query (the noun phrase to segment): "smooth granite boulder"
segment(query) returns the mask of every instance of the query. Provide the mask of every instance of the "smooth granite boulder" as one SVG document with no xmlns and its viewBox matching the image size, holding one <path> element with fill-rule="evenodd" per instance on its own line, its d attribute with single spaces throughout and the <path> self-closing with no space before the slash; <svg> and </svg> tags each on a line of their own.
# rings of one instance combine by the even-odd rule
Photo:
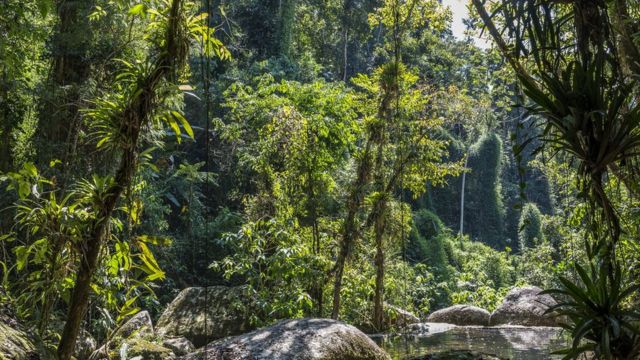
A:
<svg viewBox="0 0 640 360">
<path fill-rule="evenodd" d="M 157 325 L 157 334 L 163 337 L 185 337 L 197 347 L 203 346 L 209 341 L 225 337 L 242 334 L 253 329 L 249 320 L 251 313 L 252 298 L 248 293 L 246 287 L 213 286 L 208 288 L 196 287 L 184 289 L 167 307 L 159 319 Z"/>
<path fill-rule="evenodd" d="M 264 328 L 242 335 L 219 340 L 211 343 L 205 348 L 181 358 L 183 360 L 269 360 L 273 359 L 284 360 L 389 360 L 389 355 L 358 329 L 339 321 L 327 319 L 308 319 L 284 320 L 272 326 Z"/>
<path fill-rule="evenodd" d="M 434 312 L 427 317 L 427 322 L 438 323 L 445 323 L 463 326 L 479 325 L 480 326 L 488 326 L 489 324 L 491 314 L 486 310 L 475 306 L 465 305 L 455 305 Z"/>
<path fill-rule="evenodd" d="M 544 313 L 550 307 L 556 305 L 556 301 L 548 294 L 541 295 L 542 290 L 537 287 L 531 286 L 529 287 L 515 288 L 509 291 L 502 304 L 491 314 L 490 321 L 490 326 L 501 325 L 543 326 L 555 327 L 559 325 L 557 319 L 551 315 Z"/>
</svg>

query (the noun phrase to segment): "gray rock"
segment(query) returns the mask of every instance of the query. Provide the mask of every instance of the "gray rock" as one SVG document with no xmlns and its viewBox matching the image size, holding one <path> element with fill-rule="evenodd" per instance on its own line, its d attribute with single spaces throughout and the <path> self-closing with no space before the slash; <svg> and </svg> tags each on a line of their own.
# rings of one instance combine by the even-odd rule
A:
<svg viewBox="0 0 640 360">
<path fill-rule="evenodd" d="M 168 360 L 175 359 L 175 354 L 169 349 L 148 340 L 139 337 L 135 337 L 125 341 L 120 348 L 118 357 L 112 357 L 110 358 L 116 360 L 127 359 L 131 359 L 139 357 L 143 360 Z"/>
<path fill-rule="evenodd" d="M 377 328 L 371 321 L 371 319 L 364 323 L 360 323 L 354 324 L 357 328 L 367 334 L 377 334 L 394 330 L 407 329 L 413 324 L 419 323 L 420 319 L 412 313 L 399 307 L 385 303 L 384 304 L 383 323 L 381 328 Z"/>
<path fill-rule="evenodd" d="M 115 358 L 119 358 L 119 353 L 125 343 L 133 339 L 148 337 L 152 337 L 155 335 L 151 318 L 147 311 L 141 311 L 135 315 L 117 329 L 109 341 L 93 352 L 88 358 L 88 360 L 95 360 Z"/>
<path fill-rule="evenodd" d="M 385 304 L 385 314 L 384 320 L 387 327 L 401 328 L 405 328 L 412 324 L 420 323 L 420 320 L 417 316 L 410 312 L 398 307 L 389 304 Z"/>
<path fill-rule="evenodd" d="M 88 359 L 93 352 L 97 349 L 97 344 L 96 340 L 92 337 L 90 333 L 83 329 L 80 333 L 76 342 L 74 353 L 74 357 L 78 360 L 84 360 Z"/>
<path fill-rule="evenodd" d="M 249 319 L 253 302 L 245 287 L 212 286 L 206 289 L 198 287 L 184 289 L 168 306 L 163 313 L 157 323 L 157 333 L 164 337 L 184 337 L 190 341 L 197 347 L 204 346 L 208 341 L 244 333 L 253 329 L 250 323 Z"/>
<path fill-rule="evenodd" d="M 414 357 L 410 358 L 410 360 L 503 360 L 495 355 L 484 354 L 475 352 L 467 351 L 459 351 L 453 350 L 424 356 Z"/>
<path fill-rule="evenodd" d="M 463 326 L 477 325 L 482 326 L 488 326 L 490 321 L 490 313 L 486 310 L 478 307 L 467 305 L 456 305 L 433 312 L 427 319 L 427 322 L 438 323 L 445 323 Z"/>
<path fill-rule="evenodd" d="M 17 360 L 38 359 L 36 348 L 27 334 L 21 330 L 8 325 L 4 322 L 0 320 L 0 359 L 5 360 Z"/>
<path fill-rule="evenodd" d="M 172 350 L 175 354 L 180 356 L 185 355 L 194 351 L 195 349 L 194 345 L 187 339 L 183 337 L 178 337 L 174 338 L 168 338 L 163 341 L 163 346 L 167 348 Z"/>
<path fill-rule="evenodd" d="M 239 360 L 243 359 L 262 360 L 273 359 L 288 360 L 386 360 L 390 357 L 368 337 L 363 333 L 354 327 L 335 320 L 323 319 L 297 319 L 282 321 L 270 327 L 261 329 L 242 335 L 216 341 L 210 344 L 205 348 L 181 358 L 183 360 Z"/>
<path fill-rule="evenodd" d="M 10 360 L 37 359 L 39 358 L 36 347 L 28 333 L 20 326 L 12 309 L 9 302 L 0 302 L 0 360 Z M 0 298 L 4 298 L 5 294 L 4 288 L 0 284 Z"/>
<path fill-rule="evenodd" d="M 515 288 L 509 291 L 502 304 L 491 314 L 490 321 L 490 326 L 507 324 L 512 325 L 535 326 L 549 326 L 553 327 L 558 326 L 557 319 L 552 316 L 544 313 L 548 308 L 555 305 L 556 301 L 549 295 L 540 295 L 541 289 L 537 287 L 531 287 Z"/>
<path fill-rule="evenodd" d="M 141 311 L 136 314 L 125 323 L 117 329 L 114 336 L 126 339 L 131 337 L 135 335 L 140 336 L 153 335 L 154 333 L 153 324 L 150 315 L 147 311 Z"/>
</svg>

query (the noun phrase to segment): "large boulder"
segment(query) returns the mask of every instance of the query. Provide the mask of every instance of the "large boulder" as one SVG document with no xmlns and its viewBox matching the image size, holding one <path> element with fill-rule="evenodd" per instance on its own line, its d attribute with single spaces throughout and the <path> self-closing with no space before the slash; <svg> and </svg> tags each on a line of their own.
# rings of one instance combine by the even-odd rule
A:
<svg viewBox="0 0 640 360">
<path fill-rule="evenodd" d="M 40 358 L 38 350 L 28 333 L 20 326 L 12 309 L 9 302 L 0 302 L 0 360 L 31 360 Z M 0 284 L 0 299 L 4 298 L 5 294 L 4 288 Z"/>
<path fill-rule="evenodd" d="M 405 328 L 412 324 L 418 323 L 421 321 L 417 316 L 410 312 L 401 308 L 389 304 L 385 304 L 384 322 L 387 327 L 401 328 Z"/>
<path fill-rule="evenodd" d="M 298 319 L 282 321 L 270 327 L 261 329 L 242 335 L 212 342 L 205 348 L 181 358 L 183 360 L 239 360 L 243 359 L 262 360 L 273 359 L 290 360 L 386 360 L 390 357 L 368 337 L 363 333 L 354 327 L 335 320 L 323 319 Z"/>
<path fill-rule="evenodd" d="M 465 305 L 455 305 L 434 312 L 427 317 L 427 322 L 438 323 L 445 323 L 463 326 L 469 326 L 473 325 L 484 326 L 488 326 L 490 321 L 490 313 L 486 310 L 475 306 Z"/>
<path fill-rule="evenodd" d="M 148 311 L 140 311 L 121 326 L 115 331 L 114 337 L 124 338 L 125 339 L 130 338 L 136 336 L 136 337 L 151 336 L 154 334 L 154 329 L 151 317 Z"/>
<path fill-rule="evenodd" d="M 554 327 L 559 325 L 557 319 L 544 312 L 550 307 L 556 305 L 556 301 L 549 295 L 539 293 L 543 291 L 537 287 L 531 286 L 527 287 L 515 288 L 509 291 L 502 304 L 491 314 L 490 321 L 490 326 L 501 325 L 544 326 Z"/>
<path fill-rule="evenodd" d="M 12 327 L 5 322 L 0 320 L 0 360 L 28 360 L 39 359 L 36 348 L 27 333 L 17 328 Z"/>
<path fill-rule="evenodd" d="M 185 289 L 170 303 L 161 316 L 157 324 L 157 332 L 160 336 L 169 337 L 184 337 L 190 341 L 197 347 L 204 346 L 208 341 L 244 333 L 253 329 L 249 320 L 251 312 L 252 297 L 248 293 L 246 287 L 213 286 L 208 288 L 194 287 Z"/>
<path fill-rule="evenodd" d="M 155 334 L 151 317 L 147 311 L 141 311 L 135 315 L 117 329 L 110 338 L 109 341 L 96 350 L 89 356 L 88 360 L 115 359 L 120 359 L 126 352 L 127 358 L 134 357 L 141 354 L 145 354 L 144 359 L 164 359 L 169 358 L 167 354 L 169 353 L 173 356 L 170 349 L 151 343 L 149 340 L 154 338 Z"/>
<path fill-rule="evenodd" d="M 459 351 L 453 350 L 439 353 L 421 356 L 415 357 L 410 358 L 410 360 L 503 360 L 494 355 L 490 355 L 486 354 L 468 351 Z"/>
<path fill-rule="evenodd" d="M 384 304 L 383 323 L 381 328 L 376 327 L 372 322 L 371 319 L 365 322 L 355 324 L 356 327 L 367 334 L 374 334 L 387 332 L 393 329 L 395 330 L 406 329 L 412 325 L 420 322 L 420 319 L 412 313 L 399 307 L 385 303 Z"/>
</svg>

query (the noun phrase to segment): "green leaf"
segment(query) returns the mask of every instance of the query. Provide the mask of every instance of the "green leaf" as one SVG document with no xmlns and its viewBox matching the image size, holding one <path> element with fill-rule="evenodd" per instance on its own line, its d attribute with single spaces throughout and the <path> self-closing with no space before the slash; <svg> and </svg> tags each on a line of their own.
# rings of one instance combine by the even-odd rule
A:
<svg viewBox="0 0 640 360">
<path fill-rule="evenodd" d="M 29 254 L 29 250 L 27 247 L 23 246 L 17 246 L 14 251 L 16 255 L 16 267 L 18 271 L 23 270 L 26 265 L 28 260 Z"/>
<path fill-rule="evenodd" d="M 176 139 L 179 145 L 181 142 L 181 136 L 180 138 L 181 132 L 180 127 L 173 116 L 169 115 L 165 116 L 165 120 L 170 126 L 173 130 L 176 136 Z"/>
<path fill-rule="evenodd" d="M 38 176 L 38 171 L 34 164 L 29 162 L 28 162 L 23 165 L 23 168 L 29 176 L 36 177 Z"/>
<path fill-rule="evenodd" d="M 187 120 L 180 112 L 176 111 L 172 111 L 172 115 L 182 124 L 182 126 L 187 134 L 190 138 L 194 139 L 194 133 L 188 121 Z"/>
<path fill-rule="evenodd" d="M 129 15 L 134 16 L 143 14 L 145 11 L 145 5 L 143 4 L 138 4 L 136 5 L 135 5 L 131 8 L 130 9 L 128 13 Z"/>
<path fill-rule="evenodd" d="M 168 237 L 152 236 L 146 235 L 142 235 L 137 237 L 137 240 L 145 243 L 160 246 L 170 246 L 172 242 L 172 239 Z"/>
</svg>

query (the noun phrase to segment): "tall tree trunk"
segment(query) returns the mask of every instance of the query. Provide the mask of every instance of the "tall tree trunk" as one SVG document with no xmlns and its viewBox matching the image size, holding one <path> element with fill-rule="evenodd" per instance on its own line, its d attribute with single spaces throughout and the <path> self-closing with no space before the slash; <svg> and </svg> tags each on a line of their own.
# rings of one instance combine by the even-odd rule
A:
<svg viewBox="0 0 640 360">
<path fill-rule="evenodd" d="M 277 20 L 275 32 L 275 42 L 272 46 L 272 55 L 277 56 L 282 56 L 291 57 L 291 50 L 293 43 L 293 29 L 295 18 L 295 13 L 297 4 L 297 0 L 277 0 L 277 4 L 275 14 Z"/>
<path fill-rule="evenodd" d="M 345 83 L 348 79 L 348 75 L 349 55 L 348 51 L 349 47 L 349 36 L 352 18 L 353 0 L 345 0 L 343 7 L 342 27 L 343 37 L 343 49 L 342 54 L 343 70 L 342 79 Z"/>
<path fill-rule="evenodd" d="M 466 174 L 466 170 L 462 175 L 461 186 L 460 209 L 460 218 L 459 233 L 460 239 L 462 239 L 464 232 L 464 216 L 465 196 Z M 464 167 L 467 168 L 468 164 L 468 156 L 469 158 L 468 154 L 466 158 L 465 157 L 465 162 Z"/>
<path fill-rule="evenodd" d="M 386 223 L 386 198 L 380 201 L 378 213 L 375 222 L 375 235 L 376 251 L 375 260 L 376 274 L 374 300 L 374 326 L 379 331 L 383 331 L 385 326 L 384 321 L 384 283 L 385 269 L 384 238 Z"/>
<path fill-rule="evenodd" d="M 372 164 L 371 159 L 372 136 L 370 135 L 366 143 L 362 158 L 359 161 L 357 172 L 357 177 L 353 185 L 351 193 L 347 201 L 347 210 L 339 252 L 334 268 L 335 278 L 333 292 L 332 319 L 338 319 L 340 306 L 340 294 L 345 264 L 358 234 L 358 227 L 356 223 L 356 216 L 360 208 L 365 196 L 366 188 L 370 181 Z"/>
<path fill-rule="evenodd" d="M 141 130 L 146 126 L 156 106 L 157 90 L 162 80 L 171 76 L 175 71 L 176 64 L 184 64 L 183 58 L 187 54 L 182 48 L 179 40 L 175 38 L 178 33 L 179 19 L 181 12 L 182 0 L 173 0 L 170 11 L 166 37 L 166 44 L 149 75 L 140 80 L 140 91 L 136 92 L 129 100 L 118 121 L 121 125 L 121 136 L 127 141 L 120 160 L 119 168 L 116 173 L 114 182 L 106 191 L 103 203 L 99 209 L 96 219 L 92 226 L 92 230 L 81 246 L 80 265 L 69 308 L 67 319 L 57 351 L 59 360 L 69 360 L 73 353 L 82 321 L 87 311 L 91 281 L 98 264 L 98 258 L 103 245 L 108 237 L 112 214 L 122 194 L 129 185 L 136 169 L 137 163 L 137 150 Z"/>
<path fill-rule="evenodd" d="M 12 125 L 10 119 L 9 105 L 7 104 L 9 93 L 9 89 L 8 78 L 6 69 L 3 69 L 2 76 L 0 80 L 0 98 L 4 102 L 0 120 L 0 173 L 10 171 L 12 163 L 11 138 Z"/>
</svg>

